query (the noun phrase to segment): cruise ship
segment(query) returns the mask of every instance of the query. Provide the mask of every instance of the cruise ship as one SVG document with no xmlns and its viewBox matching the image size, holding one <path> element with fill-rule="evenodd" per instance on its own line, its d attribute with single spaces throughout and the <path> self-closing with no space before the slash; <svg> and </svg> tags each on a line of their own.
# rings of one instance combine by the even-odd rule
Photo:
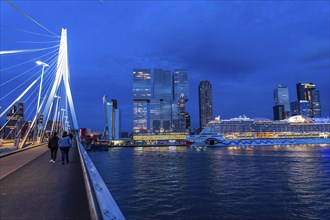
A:
<svg viewBox="0 0 330 220">
<path fill-rule="evenodd" d="M 233 119 L 221 120 L 219 116 L 214 120 L 208 123 L 206 127 L 197 135 L 193 135 L 187 136 L 187 145 L 196 146 L 259 146 L 282 145 L 318 144 L 330 144 L 330 118 L 311 118 L 301 115 L 293 116 L 285 120 L 275 121 L 265 118 L 256 118 L 252 119 L 243 115 Z"/>
</svg>

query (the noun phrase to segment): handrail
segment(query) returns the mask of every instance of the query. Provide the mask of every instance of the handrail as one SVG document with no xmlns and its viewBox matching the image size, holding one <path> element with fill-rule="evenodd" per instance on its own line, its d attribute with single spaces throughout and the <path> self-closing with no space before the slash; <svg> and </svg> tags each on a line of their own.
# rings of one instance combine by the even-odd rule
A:
<svg viewBox="0 0 330 220">
<path fill-rule="evenodd" d="M 102 215 L 102 219 L 107 220 L 124 220 L 125 218 L 119 208 L 112 196 L 109 190 L 105 184 L 103 180 L 83 146 L 80 142 L 78 136 L 76 139 L 79 152 L 82 164 L 83 171 L 87 192 L 91 214 L 91 219 L 99 219 L 99 215 L 98 215 L 96 210 L 100 209 L 99 210 Z M 91 190 L 93 191 L 97 201 L 98 207 L 96 206 L 93 195 L 92 196 Z"/>
</svg>

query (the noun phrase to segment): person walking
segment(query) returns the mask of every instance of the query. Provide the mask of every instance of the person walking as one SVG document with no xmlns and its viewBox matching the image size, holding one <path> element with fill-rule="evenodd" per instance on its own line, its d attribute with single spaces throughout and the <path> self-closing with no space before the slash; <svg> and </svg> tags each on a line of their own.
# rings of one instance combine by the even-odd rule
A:
<svg viewBox="0 0 330 220">
<path fill-rule="evenodd" d="M 58 149 L 58 143 L 59 139 L 57 135 L 57 132 L 54 132 L 53 136 L 49 138 L 48 144 L 48 148 L 50 149 L 51 154 L 51 158 L 50 162 L 53 163 L 55 163 Z"/>
<path fill-rule="evenodd" d="M 64 131 L 62 137 L 61 139 L 60 137 L 58 144 L 59 142 L 59 147 L 61 151 L 62 161 L 63 166 L 66 159 L 66 163 L 69 163 L 69 151 L 72 144 L 72 140 L 71 139 L 68 135 L 66 131 Z"/>
</svg>

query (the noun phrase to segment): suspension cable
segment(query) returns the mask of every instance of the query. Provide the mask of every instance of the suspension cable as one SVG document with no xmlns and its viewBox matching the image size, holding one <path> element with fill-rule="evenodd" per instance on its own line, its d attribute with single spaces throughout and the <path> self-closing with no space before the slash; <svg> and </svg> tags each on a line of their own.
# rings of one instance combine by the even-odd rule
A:
<svg viewBox="0 0 330 220">
<path fill-rule="evenodd" d="M 33 99 L 25 110 L 25 112 L 29 112 L 28 111 L 32 105 L 36 100 L 38 96 L 35 96 L 34 99 Z M 33 94 L 37 91 L 38 87 L 35 87 L 35 88 L 27 98 L 26 98 L 24 103 L 28 101 Z M 51 80 L 52 78 L 54 82 L 54 77 L 51 77 L 54 75 L 54 71 L 48 78 L 45 83 L 45 85 L 52 81 Z M 21 132 L 25 125 L 28 121 L 25 121 L 22 126 L 21 129 L 17 132 L 19 133 Z M 34 111 L 31 111 L 26 118 L 30 118 Z M 8 138 L 11 133 L 12 133 L 13 129 L 12 129 L 5 138 L 6 139 Z M 46 94 L 48 93 L 51 87 L 49 85 L 49 89 L 48 87 Z M 44 98 L 41 104 L 42 107 L 45 99 L 46 98 Z M 19 121 L 17 121 L 15 125 L 15 127 L 16 127 Z M 5 124 L 0 130 L 0 131 L 4 128 Z M 5 123 L 7 124 L 10 120 L 9 120 Z"/>
<path fill-rule="evenodd" d="M 6 71 L 13 68 L 27 63 L 32 61 L 37 60 L 40 58 L 41 58 L 50 54 L 58 51 L 57 47 L 56 49 L 55 49 L 50 52 L 38 57 L 32 59 L 18 64 L 8 67 L 4 69 L 0 70 L 0 72 L 5 71 Z"/>
<path fill-rule="evenodd" d="M 28 49 L 14 50 L 0 51 L 0 55 L 10 55 L 20 53 L 27 53 L 41 51 L 53 48 L 59 47 L 59 45 L 55 45 L 55 46 L 43 48 L 32 49 Z"/>
<path fill-rule="evenodd" d="M 8 96 L 19 88 L 32 78 L 39 73 L 37 71 L 36 73 L 32 75 L 22 83 L 14 89 L 1 98 L 0 97 L 0 101 L 7 97 Z M 39 76 L 38 79 L 40 78 Z"/>
<path fill-rule="evenodd" d="M 26 71 L 7 81 L 1 84 L 0 83 L 0 87 L 5 85 L 21 76 L 25 74 L 38 67 L 39 66 L 35 66 Z M 57 57 L 54 57 L 58 54 L 55 53 L 55 54 L 45 60 L 46 63 L 49 59 L 54 58 L 54 59 Z"/>
<path fill-rule="evenodd" d="M 42 25 L 37 21 L 30 16 L 26 13 L 11 2 L 8 0 L 3 0 L 7 3 L 22 14 L 34 22 L 48 32 L 55 36 L 59 37 L 61 36 L 59 36 Z"/>
<path fill-rule="evenodd" d="M 31 34 L 42 36 L 55 38 L 59 38 L 59 36 L 47 35 L 38 33 L 25 30 L 13 27 L 6 25 L 4 25 L 0 24 L 1 27 L 3 27 L 19 31 Z"/>
</svg>

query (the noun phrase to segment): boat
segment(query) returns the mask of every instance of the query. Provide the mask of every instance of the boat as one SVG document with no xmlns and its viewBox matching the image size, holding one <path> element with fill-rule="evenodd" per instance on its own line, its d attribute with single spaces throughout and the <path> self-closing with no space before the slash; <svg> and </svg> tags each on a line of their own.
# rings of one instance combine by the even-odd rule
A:
<svg viewBox="0 0 330 220">
<path fill-rule="evenodd" d="M 319 144 L 330 144 L 330 118 L 310 118 L 306 116 L 299 115 L 297 116 L 293 116 L 285 120 L 278 121 L 274 121 L 264 118 L 258 118 L 252 119 L 245 116 L 238 116 L 240 117 L 220 121 L 220 117 L 218 117 L 214 120 L 209 122 L 203 130 L 197 135 L 188 135 L 186 141 L 187 145 L 198 147 L 205 146 L 223 147 L 230 146 L 262 146 L 285 145 Z"/>
</svg>

